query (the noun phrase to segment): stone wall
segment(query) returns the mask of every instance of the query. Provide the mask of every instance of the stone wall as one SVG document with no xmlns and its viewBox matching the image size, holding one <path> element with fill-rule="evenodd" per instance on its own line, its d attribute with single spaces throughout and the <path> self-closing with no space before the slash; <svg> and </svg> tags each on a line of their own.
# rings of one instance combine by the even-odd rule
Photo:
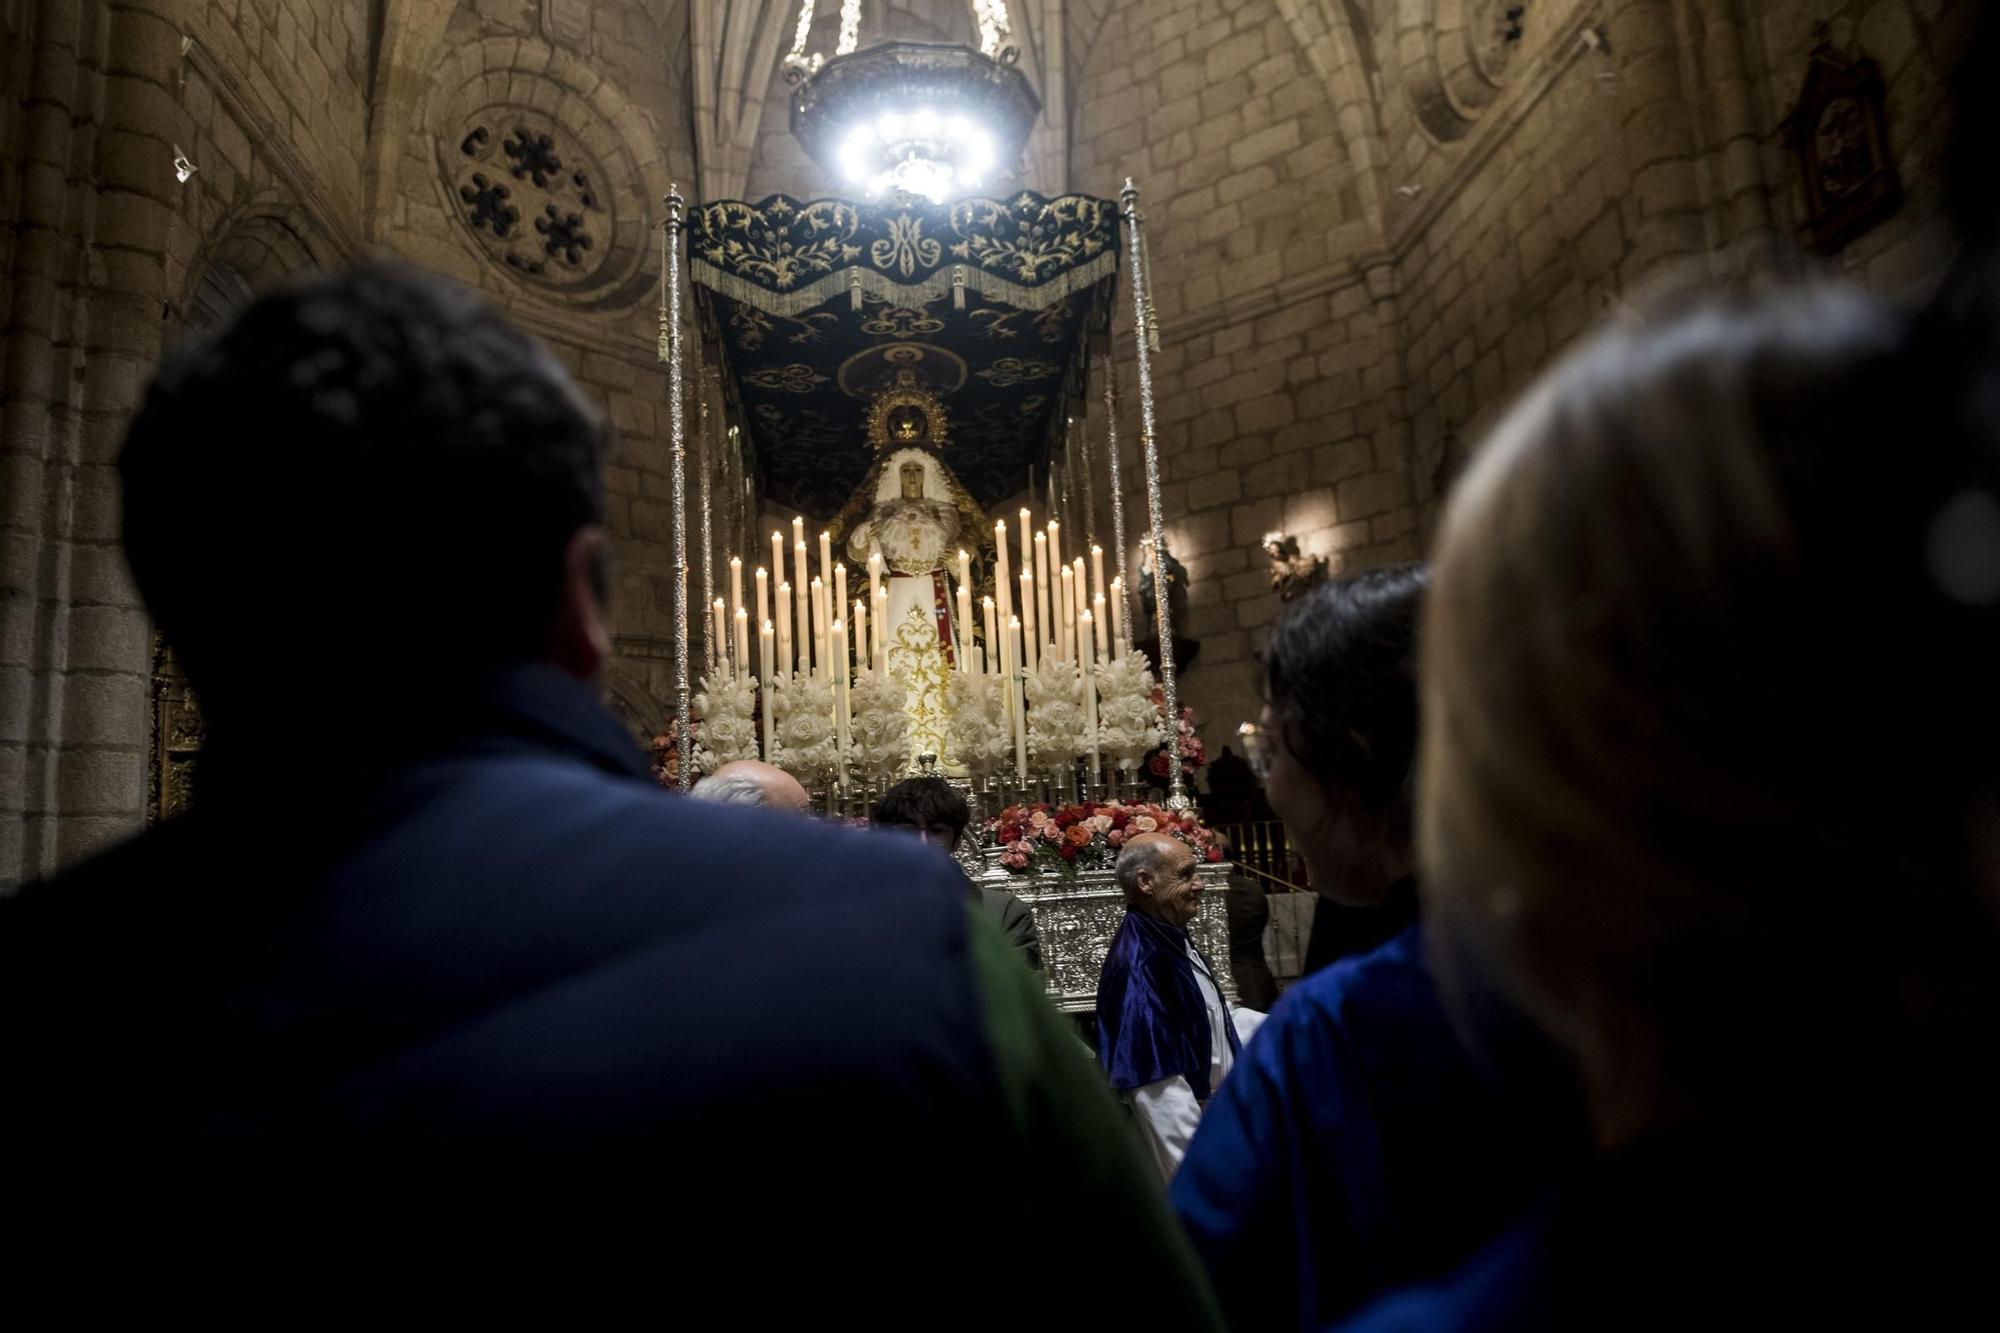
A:
<svg viewBox="0 0 2000 1333">
<path fill-rule="evenodd" d="M 685 9 L 675 0 L 588 5 L 520 0 L 123 0 L 118 4 L 39 0 L 6 6 L 8 92 L 0 100 L 0 202 L 14 221 L 0 241 L 6 296 L 0 324 L 0 723 L 0 892 L 138 826 L 146 799 L 152 638 L 119 551 L 115 457 L 125 422 L 164 344 L 289 273 L 370 252 L 400 254 L 475 284 L 551 345 L 603 408 L 616 431 L 610 478 L 619 578 L 613 694 L 635 728 L 655 725 L 664 708 L 671 644 L 664 376 L 653 358 L 660 202 L 670 180 L 692 181 Z M 536 280 L 478 241 L 452 171 L 460 122 L 487 107 L 553 133 L 603 172 L 586 264 Z M 176 151 L 194 170 L 176 179 Z"/>
<path fill-rule="evenodd" d="M 1428 530 L 1439 493 L 1507 401 L 1579 333 L 1655 285 L 1834 272 L 1889 289 L 1908 290 L 1934 278 L 1950 254 L 1940 194 L 1947 71 L 1968 36 L 1969 8 L 1888 0 L 1695 5 L 1629 2 L 1530 5 L 1518 49 L 1509 55 L 1492 101 L 1462 123 L 1421 115 L 1407 68 L 1387 72 L 1383 105 L 1385 238 L 1396 263 L 1416 481 Z M 1857 46 L 1880 63 L 1888 86 L 1890 146 L 1908 196 L 1900 212 L 1830 257 L 1807 256 L 1802 248 L 1803 189 L 1779 128 L 1800 91 L 1818 23 L 1839 50 Z M 1396 36 L 1378 21 L 1378 44 Z"/>
<path fill-rule="evenodd" d="M 373 127 L 380 159 L 370 223 L 372 243 L 468 282 L 551 346 L 607 417 L 614 437 L 606 474 L 615 565 L 613 703 L 635 730 L 656 728 L 670 703 L 674 630 L 671 567 L 670 419 L 665 368 L 656 360 L 660 227 L 670 186 L 695 194 L 686 10 L 677 0 L 633 0 L 612 4 L 530 4 L 515 0 L 465 0 L 450 11 L 425 48 L 403 54 L 421 76 L 400 87 Z M 540 148 L 561 164 L 542 179 L 514 173 Z M 548 248 L 569 216 L 579 220 L 573 235 L 589 242 L 569 252 Z M 508 190 L 482 213 L 477 197 L 483 183 Z M 496 209 L 517 213 L 498 235 Z M 698 380 L 691 373 L 686 390 L 692 403 Z"/>
<path fill-rule="evenodd" d="M 1934 1 L 1530 0 L 1516 23 L 1498 0 L 1337 3 L 1327 0 L 1080 5 L 1070 24 L 1073 187 L 1111 194 L 1129 173 L 1144 189 L 1164 346 L 1155 362 L 1169 542 L 1191 571 L 1192 632 L 1204 645 L 1182 688 L 1218 744 L 1255 711 L 1253 657 L 1276 609 L 1256 538 L 1282 527 L 1342 570 L 1419 555 L 1445 487 L 1507 402 L 1576 337 L 1656 284 L 1834 271 L 1902 291 L 1933 279 L 1950 253 L 1940 196 L 1946 75 L 1967 37 L 1972 8 Z M 1802 251 L 1803 190 L 1778 128 L 1798 95 L 1819 22 L 1836 47 L 1876 58 L 1887 81 L 1890 146 L 1906 190 L 1902 210 L 1831 257 Z M 1120 314 L 1129 513 L 1140 513 L 1129 311 Z"/>
<path fill-rule="evenodd" d="M 1316 67 L 1298 26 L 1273 0 L 1112 5 L 1075 67 L 1072 185 L 1085 192 L 1115 196 L 1128 175 L 1142 190 L 1162 344 L 1153 369 L 1169 548 L 1190 570 L 1190 635 L 1202 641 L 1198 661 L 1180 682 L 1213 746 L 1231 740 L 1236 724 L 1257 714 L 1253 658 L 1277 606 L 1259 543 L 1266 530 L 1283 529 L 1346 569 L 1413 557 L 1417 550 L 1390 277 L 1366 218 L 1367 182 L 1347 146 L 1339 102 Z M 1129 289 L 1121 277 L 1118 359 L 1128 540 L 1136 545 L 1145 520 Z"/>
<path fill-rule="evenodd" d="M 193 311 L 202 271 L 220 254 L 251 278 L 337 254 L 360 214 L 366 6 L 360 1 L 257 0 L 211 5 L 178 0 L 109 4 L 40 0 L 8 7 L 10 86 L 25 92 L 8 110 L 1 147 L 10 218 L 4 340 L 4 426 L 0 426 L 0 493 L 6 496 L 0 582 L 0 889 L 49 870 L 138 825 L 144 801 L 152 638 L 119 551 L 115 458 L 124 423 L 163 344 Z M 184 182 L 175 175 L 176 151 L 194 169 Z"/>
</svg>

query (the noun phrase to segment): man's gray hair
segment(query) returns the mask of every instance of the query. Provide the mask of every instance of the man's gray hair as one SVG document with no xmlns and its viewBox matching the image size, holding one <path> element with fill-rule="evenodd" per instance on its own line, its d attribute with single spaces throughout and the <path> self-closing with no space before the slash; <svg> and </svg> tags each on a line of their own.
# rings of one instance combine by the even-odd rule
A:
<svg viewBox="0 0 2000 1333">
<path fill-rule="evenodd" d="M 690 789 L 690 796 L 697 800 L 724 805 L 751 806 L 767 806 L 766 793 L 755 777 L 746 773 L 733 773 L 725 775 L 708 775 L 698 780 Z"/>
<path fill-rule="evenodd" d="M 1116 879 L 1128 903 L 1135 903 L 1141 900 L 1138 877 L 1142 871 L 1158 875 L 1164 858 L 1171 849 L 1173 843 L 1163 840 L 1149 840 L 1127 845 L 1121 852 L 1115 867 Z"/>
</svg>

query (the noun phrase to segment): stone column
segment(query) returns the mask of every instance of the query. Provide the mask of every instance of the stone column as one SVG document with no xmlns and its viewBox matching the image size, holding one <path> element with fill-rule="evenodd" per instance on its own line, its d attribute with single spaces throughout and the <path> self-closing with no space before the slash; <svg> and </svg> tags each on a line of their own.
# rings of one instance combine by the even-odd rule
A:
<svg viewBox="0 0 2000 1333">
<path fill-rule="evenodd" d="M 1700 142 L 1684 83 L 1680 42 L 1672 0 L 1624 0 L 1607 5 L 1603 27 L 1615 78 L 1616 112 L 1631 171 L 1631 186 L 1621 206 L 1628 250 L 1619 267 L 1620 284 L 1629 290 L 1667 258 L 1705 255 L 1708 244 L 1697 166 Z"/>
<path fill-rule="evenodd" d="M 156 13 L 71 0 L 40 0 L 30 17 L 30 80 L 17 168 L 23 181 L 19 239 L 10 265 L 4 413 L 0 413 L 0 759 L 0 892 L 43 874 L 141 825 L 144 797 L 151 639 L 118 547 L 116 453 L 122 430 L 161 348 L 165 248 L 176 201 L 170 144 L 186 128 L 176 95 L 179 31 Z"/>
<path fill-rule="evenodd" d="M 1781 244 L 1771 205 L 1763 145 L 1766 135 L 1757 95 L 1757 72 L 1750 57 L 1747 27 L 1753 20 L 1741 0 L 1683 0 L 1689 33 L 1692 74 L 1707 96 L 1695 106 L 1703 115 L 1705 180 L 1717 254 L 1715 263 L 1722 273 L 1737 278 L 1779 265 L 1792 257 L 1794 248 Z"/>
</svg>

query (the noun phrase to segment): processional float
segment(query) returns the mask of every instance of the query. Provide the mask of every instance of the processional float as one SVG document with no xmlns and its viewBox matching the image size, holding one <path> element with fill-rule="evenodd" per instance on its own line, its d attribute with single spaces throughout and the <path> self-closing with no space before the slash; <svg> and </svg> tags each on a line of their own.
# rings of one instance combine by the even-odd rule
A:
<svg viewBox="0 0 2000 1333">
<path fill-rule="evenodd" d="M 1151 355 L 1157 342 L 1137 188 L 1128 182 L 1121 201 L 1032 193 L 940 203 L 895 190 L 878 202 L 772 196 L 760 201 L 668 202 L 660 324 L 672 429 L 677 650 L 675 696 L 680 783 L 729 758 L 764 757 L 807 779 L 838 810 L 858 813 L 882 785 L 928 764 L 967 782 L 981 805 L 1120 794 L 1149 750 L 1170 748 L 1168 808 L 1187 809 L 1176 727 L 1164 727 L 1152 698 L 1154 664 L 1135 646 L 1135 611 L 1116 438 L 1117 378 L 1108 335 L 1122 248 L 1134 315 L 1140 430 L 1151 544 L 1167 549 L 1154 424 Z M 711 588 L 709 467 L 701 467 L 702 611 L 690 607 L 686 478 L 690 323 L 699 328 L 709 365 L 695 429 L 704 452 L 725 415 L 740 475 L 760 477 L 767 499 L 801 514 L 763 546 L 730 554 L 726 596 Z M 1112 551 L 1098 543 L 1087 416 L 1093 372 L 1104 408 Z M 1169 717 L 1179 717 L 1166 583 L 1155 581 L 1159 681 Z M 988 523 L 987 513 L 1025 490 L 1031 504 Z M 703 647 L 698 680 L 687 646 L 698 631 Z M 1044 512 L 1034 513 L 1035 476 L 1047 481 Z"/>
</svg>

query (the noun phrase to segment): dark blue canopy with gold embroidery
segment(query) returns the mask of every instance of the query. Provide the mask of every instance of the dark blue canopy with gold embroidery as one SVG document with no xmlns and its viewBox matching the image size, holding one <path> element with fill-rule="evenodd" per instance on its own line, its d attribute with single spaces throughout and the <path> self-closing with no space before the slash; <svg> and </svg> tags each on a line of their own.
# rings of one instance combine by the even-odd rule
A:
<svg viewBox="0 0 2000 1333">
<path fill-rule="evenodd" d="M 723 201 L 692 207 L 687 227 L 691 278 L 749 429 L 768 497 L 822 520 L 837 512 L 873 462 L 866 421 L 872 397 L 906 371 L 943 401 L 949 433 L 939 453 L 980 506 L 990 507 L 1022 489 L 1033 467 L 1060 441 L 1066 408 L 1085 380 L 1090 334 L 1107 328 L 1119 249 L 1118 208 L 1113 201 L 1074 195 L 1049 198 L 1025 191 L 1004 200 L 970 199 L 939 205 L 903 194 L 878 204 L 774 195 L 759 202 Z"/>
</svg>

